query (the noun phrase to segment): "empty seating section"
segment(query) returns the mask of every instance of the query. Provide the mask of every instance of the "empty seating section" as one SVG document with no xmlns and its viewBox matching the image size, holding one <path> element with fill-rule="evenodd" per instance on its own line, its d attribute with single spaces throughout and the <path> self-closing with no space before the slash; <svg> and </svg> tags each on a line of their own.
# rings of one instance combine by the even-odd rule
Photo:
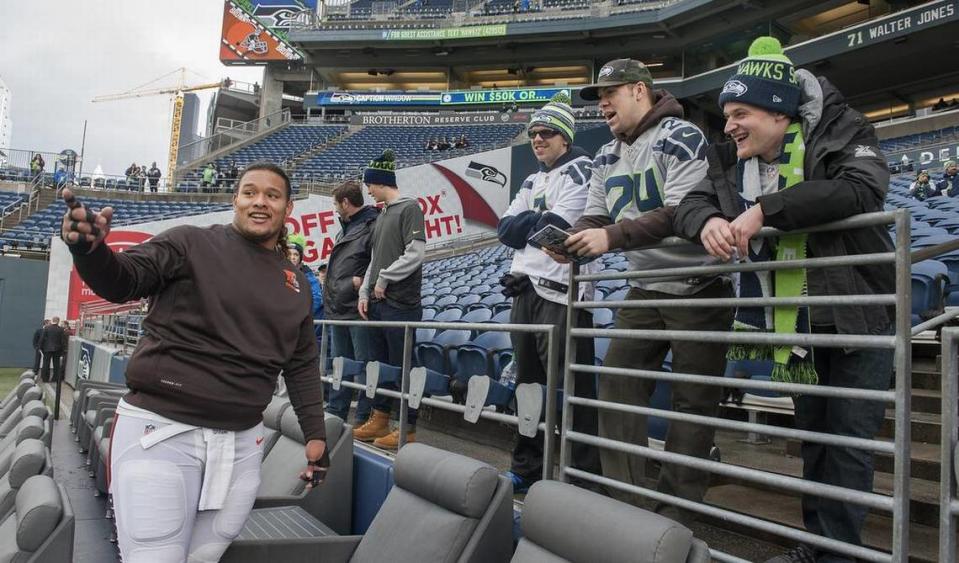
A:
<svg viewBox="0 0 959 563">
<path fill-rule="evenodd" d="M 0 192 L 0 218 L 16 211 L 26 202 L 27 196 L 23 194 Z"/>
<path fill-rule="evenodd" d="M 229 209 L 229 204 L 196 203 L 181 201 L 129 201 L 125 200 L 84 198 L 83 203 L 93 209 L 100 209 L 111 205 L 115 209 L 113 225 L 119 226 L 173 218 L 190 216 Z M 43 250 L 48 247 L 50 238 L 59 232 L 63 215 L 66 211 L 66 204 L 58 200 L 46 208 L 31 215 L 15 227 L 0 234 L 0 246 L 9 246 L 14 248 Z"/>
<path fill-rule="evenodd" d="M 503 124 L 497 125 L 380 127 L 376 126 L 367 126 L 340 142 L 297 164 L 292 170 L 293 177 L 301 179 L 329 177 L 354 177 L 375 157 L 380 155 L 384 149 L 391 148 L 396 152 L 399 166 L 406 166 L 504 146 L 523 130 L 523 124 Z M 469 142 L 469 148 L 456 151 L 430 151 L 425 148 L 430 139 L 444 137 L 449 140 L 457 139 L 464 134 Z"/>
<path fill-rule="evenodd" d="M 348 127 L 341 125 L 290 125 L 256 142 L 239 149 L 215 160 L 215 164 L 222 170 L 228 170 L 232 162 L 240 169 L 256 160 L 268 160 L 280 163 L 289 161 L 337 137 L 345 132 Z M 178 191 L 195 191 L 199 188 L 203 167 L 190 171 L 178 185 Z"/>
<path fill-rule="evenodd" d="M 911 198 L 908 193 L 909 184 L 914 180 L 912 173 L 891 178 L 885 209 L 907 208 L 912 214 L 911 247 L 913 251 L 954 240 L 959 234 L 959 198 L 940 196 L 929 198 L 921 202 Z M 914 264 L 912 268 L 912 320 L 915 325 L 942 310 L 943 305 L 959 305 L 959 251 L 952 251 L 936 258 Z"/>
<path fill-rule="evenodd" d="M 933 144 L 952 141 L 959 140 L 959 126 L 954 126 L 941 129 L 935 131 L 903 136 L 880 141 L 880 149 L 887 154 L 918 148 Z"/>
</svg>

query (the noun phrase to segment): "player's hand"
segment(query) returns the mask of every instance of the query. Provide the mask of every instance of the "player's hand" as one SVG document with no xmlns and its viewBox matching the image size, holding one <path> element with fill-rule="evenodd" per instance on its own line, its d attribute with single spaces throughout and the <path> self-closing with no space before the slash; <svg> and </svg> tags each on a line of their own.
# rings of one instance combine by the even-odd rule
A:
<svg viewBox="0 0 959 563">
<path fill-rule="evenodd" d="M 113 211 L 112 207 L 105 207 L 98 214 L 87 208 L 74 196 L 69 188 L 64 188 L 61 196 L 69 208 L 63 219 L 61 229 L 61 237 L 68 245 L 75 246 L 89 245 L 88 252 L 96 248 L 109 234 Z"/>
<path fill-rule="evenodd" d="M 730 223 L 725 219 L 721 217 L 712 217 L 706 223 L 701 231 L 700 236 L 701 241 L 705 249 L 710 255 L 721 259 L 727 261 L 731 259 L 733 252 L 733 248 L 736 243 L 736 239 L 730 227 Z"/>
<path fill-rule="evenodd" d="M 749 244 L 750 239 L 757 235 L 761 229 L 764 223 L 764 216 L 760 203 L 750 208 L 740 215 L 730 223 L 730 229 L 735 239 L 735 243 L 742 257 L 748 256 Z"/>
<path fill-rule="evenodd" d="M 352 282 L 354 289 L 355 290 L 359 290 L 359 289 L 362 284 L 363 278 L 362 278 L 358 276 L 353 276 L 352 278 Z"/>
<path fill-rule="evenodd" d="M 307 462 L 306 469 L 300 473 L 299 478 L 307 482 L 306 489 L 309 489 L 322 483 L 326 476 L 329 464 L 325 441 L 321 440 L 310 440 L 305 447 L 305 451 Z"/>
<path fill-rule="evenodd" d="M 386 294 L 385 293 L 386 289 L 377 285 L 375 286 L 373 291 L 373 295 L 376 300 L 381 300 L 385 299 Z"/>
<path fill-rule="evenodd" d="M 368 320 L 368 305 L 369 303 L 367 299 L 360 299 L 357 306 L 358 312 L 361 317 L 365 320 Z"/>
<path fill-rule="evenodd" d="M 572 253 L 579 256 L 599 256 L 609 251 L 609 237 L 605 229 L 598 228 L 584 230 L 574 234 L 566 239 L 565 244 L 568 250 Z"/>
</svg>

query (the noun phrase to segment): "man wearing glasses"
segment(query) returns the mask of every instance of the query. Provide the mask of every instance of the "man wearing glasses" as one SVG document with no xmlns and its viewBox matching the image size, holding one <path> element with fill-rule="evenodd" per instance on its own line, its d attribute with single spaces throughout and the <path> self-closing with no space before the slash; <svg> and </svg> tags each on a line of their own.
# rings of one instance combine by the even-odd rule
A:
<svg viewBox="0 0 959 563">
<path fill-rule="evenodd" d="M 581 216 L 586 205 L 591 168 L 591 157 L 586 151 L 573 145 L 575 122 L 568 95 L 560 93 L 533 115 L 527 130 L 532 149 L 541 169 L 526 179 L 499 224 L 498 237 L 503 244 L 515 249 L 510 271 L 502 280 L 504 294 L 513 297 L 511 323 L 557 325 L 563 335 L 566 326 L 569 266 L 555 262 L 543 250 L 526 244 L 529 237 L 548 225 L 567 230 Z M 546 333 L 511 333 L 518 383 L 547 383 L 548 346 Z M 542 476 L 544 437 L 542 431 L 534 438 L 519 436 L 513 452 L 509 476 L 517 493 L 523 493 Z M 592 473 L 601 474 L 597 449 L 581 444 L 573 444 L 572 466 Z M 596 435 L 597 415 L 595 409 L 574 406 L 574 431 Z M 576 396 L 595 397 L 595 381 L 592 374 L 576 374 Z M 578 339 L 575 362 L 593 364 L 594 348 L 592 340 Z M 592 328 L 592 314 L 580 309 L 575 318 L 577 327 Z M 592 284 L 582 284 L 580 298 L 592 299 Z M 561 348 L 558 366 L 562 366 L 564 352 Z M 593 264 L 588 264 L 583 270 L 594 271 Z"/>
</svg>

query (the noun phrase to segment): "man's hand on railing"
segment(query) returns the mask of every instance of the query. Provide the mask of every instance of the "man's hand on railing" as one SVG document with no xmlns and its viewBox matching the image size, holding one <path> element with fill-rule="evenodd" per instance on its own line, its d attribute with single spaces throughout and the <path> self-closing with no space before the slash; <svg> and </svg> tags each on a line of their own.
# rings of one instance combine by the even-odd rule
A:
<svg viewBox="0 0 959 563">
<path fill-rule="evenodd" d="M 735 242 L 741 256 L 746 257 L 749 255 L 749 241 L 759 233 L 763 226 L 764 222 L 764 215 L 760 204 L 758 203 L 734 219 L 730 225 L 730 229 L 735 238 Z"/>
<path fill-rule="evenodd" d="M 733 248 L 736 244 L 736 238 L 727 219 L 720 217 L 712 217 L 706 223 L 701 231 L 700 236 L 701 242 L 708 253 L 725 261 L 731 260 L 733 252 Z"/>
</svg>

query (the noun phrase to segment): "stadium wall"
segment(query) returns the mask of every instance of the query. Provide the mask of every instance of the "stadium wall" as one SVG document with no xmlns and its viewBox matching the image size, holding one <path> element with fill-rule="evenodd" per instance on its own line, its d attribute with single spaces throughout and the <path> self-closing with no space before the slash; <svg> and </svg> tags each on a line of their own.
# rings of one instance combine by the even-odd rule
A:
<svg viewBox="0 0 959 563">
<path fill-rule="evenodd" d="M 33 365 L 34 357 L 32 338 L 35 329 L 39 328 L 44 316 L 44 297 L 46 293 L 48 273 L 48 262 L 6 257 L 0 256 L 0 366 L 9 367 L 29 367 Z"/>
</svg>

